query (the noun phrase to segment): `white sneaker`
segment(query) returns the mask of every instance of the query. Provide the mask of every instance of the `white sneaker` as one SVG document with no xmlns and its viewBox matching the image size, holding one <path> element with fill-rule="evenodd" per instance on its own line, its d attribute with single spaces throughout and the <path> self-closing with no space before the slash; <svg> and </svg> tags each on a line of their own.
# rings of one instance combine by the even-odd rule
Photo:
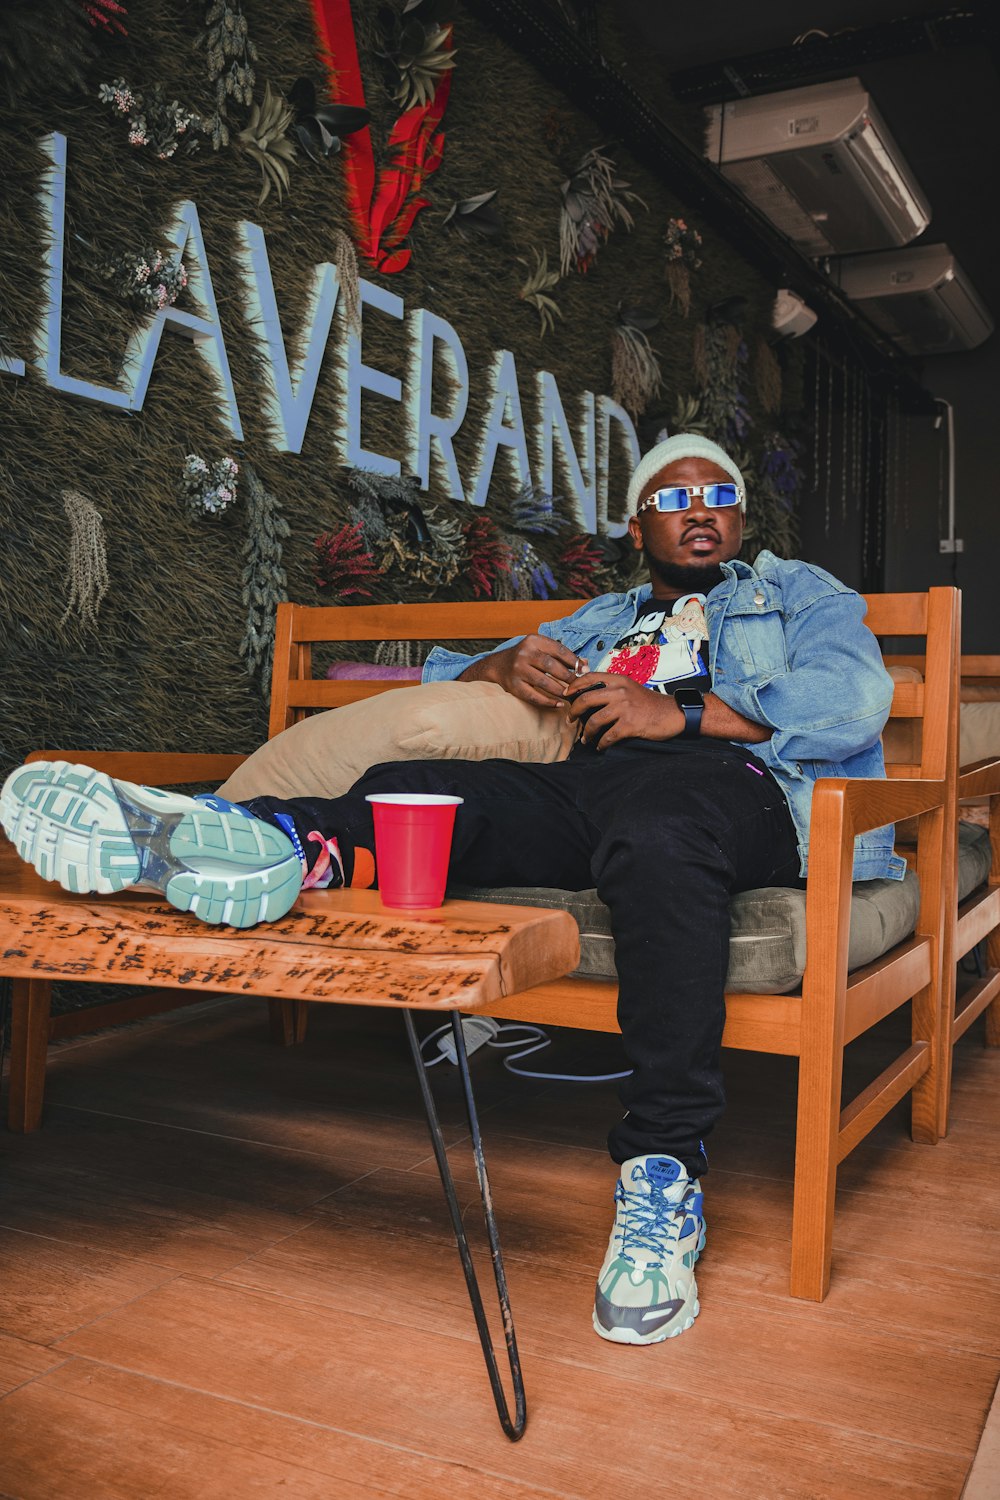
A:
<svg viewBox="0 0 1000 1500">
<path fill-rule="evenodd" d="M 158 889 L 172 906 L 208 922 L 243 928 L 283 916 L 294 903 L 302 882 L 302 867 L 290 841 L 281 830 L 217 796 L 196 798 L 117 780 L 84 765 L 39 761 L 17 768 L 0 790 L 0 823 L 22 858 L 33 865 L 40 875 L 74 892 L 110 893 L 133 887 Z"/>
<path fill-rule="evenodd" d="M 671 1156 L 652 1155 L 633 1158 L 623 1163 L 615 1191 L 616 1217 L 605 1258 L 598 1275 L 593 1318 L 594 1329 L 601 1337 L 618 1343 L 649 1344 L 669 1339 L 690 1328 L 699 1311 L 694 1265 L 705 1244 L 705 1224 L 702 1210 L 703 1198 L 699 1181 L 690 1179 L 683 1165 Z"/>
</svg>

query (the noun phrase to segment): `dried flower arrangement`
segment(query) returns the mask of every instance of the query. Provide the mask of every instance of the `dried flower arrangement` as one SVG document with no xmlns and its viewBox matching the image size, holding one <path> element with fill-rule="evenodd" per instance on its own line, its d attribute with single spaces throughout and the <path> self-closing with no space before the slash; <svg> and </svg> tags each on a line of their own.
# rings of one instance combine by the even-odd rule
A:
<svg viewBox="0 0 1000 1500">
<path fill-rule="evenodd" d="M 703 243 L 702 236 L 683 219 L 670 217 L 664 239 L 667 252 L 665 276 L 669 285 L 671 306 L 677 305 L 684 317 L 689 316 L 691 301 L 690 274 L 702 266 L 700 251 Z"/>
<path fill-rule="evenodd" d="M 378 577 L 380 571 L 363 544 L 361 523 L 343 526 L 339 531 L 324 533 L 315 540 L 315 580 L 318 587 L 333 589 L 341 600 L 355 596 L 371 598 L 371 591 L 364 583 Z"/>
<path fill-rule="evenodd" d="M 601 244 L 606 242 L 614 228 L 619 224 L 631 231 L 635 222 L 627 204 L 636 203 L 647 206 L 637 194 L 629 190 L 629 184 L 616 177 L 615 163 L 596 146 L 584 154 L 570 178 L 563 183 L 561 189 L 563 202 L 560 217 L 560 273 L 566 275 L 574 268 L 585 273 L 595 259 Z"/>
<path fill-rule="evenodd" d="M 197 150 L 199 145 L 198 132 L 203 129 L 203 121 L 197 114 L 181 106 L 177 100 L 166 100 L 163 85 L 157 84 L 146 93 L 133 88 L 121 77 L 108 84 L 102 83 L 97 91 L 99 99 L 113 108 L 117 114 L 128 117 L 128 141 L 134 148 L 150 147 L 158 160 L 168 160 L 180 149 L 187 153 Z"/>
<path fill-rule="evenodd" d="M 263 205 L 274 186 L 280 203 L 284 191 L 288 190 L 290 184 L 289 163 L 295 160 L 295 148 L 287 133 L 294 120 L 294 112 L 280 93 L 273 90 L 267 81 L 262 104 L 253 103 L 247 125 L 236 135 L 236 146 L 256 161 L 261 171 L 262 187 L 257 206 Z"/>
<path fill-rule="evenodd" d="M 187 270 L 179 254 L 169 256 L 160 251 L 147 247 L 138 253 L 121 257 L 105 266 L 102 271 L 104 278 L 112 284 L 121 296 L 144 311 L 157 311 L 174 304 L 188 282 Z"/>
<path fill-rule="evenodd" d="M 539 338 L 544 337 L 547 332 L 554 330 L 556 317 L 562 318 L 562 311 L 549 293 L 558 283 L 561 278 L 558 272 L 549 269 L 546 252 L 533 247 L 535 265 L 518 293 L 519 298 L 535 308 L 539 316 L 540 323 Z"/>
<path fill-rule="evenodd" d="M 634 418 L 638 418 L 662 389 L 662 375 L 659 362 L 646 334 L 658 325 L 658 316 L 633 307 L 624 307 L 619 303 L 617 324 L 612 333 L 612 395 Z"/>
<path fill-rule="evenodd" d="M 71 526 L 70 557 L 67 571 L 70 585 L 66 609 L 59 623 L 63 628 L 74 611 L 85 629 L 96 627 L 98 612 L 109 587 L 105 534 L 102 518 L 93 502 L 79 491 L 66 489 L 61 492 L 65 510 Z"/>
<path fill-rule="evenodd" d="M 213 149 L 218 150 L 230 142 L 228 119 L 228 99 L 249 107 L 252 103 L 256 77 L 254 65 L 258 59 L 257 47 L 249 36 L 247 23 L 239 0 L 211 0 L 205 16 L 205 28 L 196 45 L 205 44 L 208 75 L 215 95 L 215 112 L 205 120 L 205 130 L 211 137 Z"/>
<path fill-rule="evenodd" d="M 232 457 L 225 455 L 211 464 L 199 455 L 191 453 L 185 457 L 180 486 L 182 496 L 195 514 L 219 515 L 236 501 L 239 469 L 239 465 Z"/>
<path fill-rule="evenodd" d="M 393 71 L 396 81 L 394 97 L 404 112 L 414 106 L 424 107 L 431 102 L 444 75 L 453 68 L 457 52 L 451 45 L 452 26 L 443 20 L 448 8 L 439 0 L 407 0 L 400 14 L 388 7 L 383 10 L 383 48 L 380 54 Z"/>
<path fill-rule="evenodd" d="M 283 540 L 290 535 L 290 527 L 282 514 L 279 501 L 262 483 L 252 466 L 245 464 L 247 534 L 243 549 L 242 601 L 247 613 L 245 632 L 239 648 L 249 673 L 259 672 L 263 683 L 269 686 L 274 645 L 276 604 L 287 600 L 287 579 L 282 563 Z"/>
</svg>

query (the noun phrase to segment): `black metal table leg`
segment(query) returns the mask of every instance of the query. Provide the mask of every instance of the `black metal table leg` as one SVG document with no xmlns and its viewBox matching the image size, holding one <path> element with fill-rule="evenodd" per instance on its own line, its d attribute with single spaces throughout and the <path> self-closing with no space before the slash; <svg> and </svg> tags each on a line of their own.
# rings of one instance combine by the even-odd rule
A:
<svg viewBox="0 0 1000 1500">
<path fill-rule="evenodd" d="M 501 1426 L 506 1435 L 513 1441 L 520 1439 L 526 1427 L 526 1405 L 523 1381 L 506 1279 L 480 1132 L 460 1015 L 452 1011 L 451 1019 L 457 1060 L 461 1077 L 485 1222 L 487 1230 L 515 1400 L 515 1414 L 512 1422 L 506 1395 L 502 1385 L 477 1279 L 437 1114 L 411 1012 L 404 1008 L 403 1017 L 416 1069 L 435 1156 L 450 1214 L 484 1358 Z"/>
</svg>

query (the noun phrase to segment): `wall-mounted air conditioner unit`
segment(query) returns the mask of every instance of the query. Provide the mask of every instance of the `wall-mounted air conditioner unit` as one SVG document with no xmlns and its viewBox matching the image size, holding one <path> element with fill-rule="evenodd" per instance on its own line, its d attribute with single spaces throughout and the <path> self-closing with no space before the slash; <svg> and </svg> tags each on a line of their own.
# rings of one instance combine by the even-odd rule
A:
<svg viewBox="0 0 1000 1500">
<path fill-rule="evenodd" d="M 852 302 L 906 354 L 918 355 L 969 350 L 984 341 L 994 329 L 992 317 L 946 244 L 917 246 L 830 261 L 830 275 Z"/>
<path fill-rule="evenodd" d="M 818 257 L 905 245 L 921 233 L 930 221 L 930 207 L 860 80 L 853 78 L 712 106 L 708 111 L 708 132 L 705 154 L 763 214 L 807 255 Z"/>
</svg>

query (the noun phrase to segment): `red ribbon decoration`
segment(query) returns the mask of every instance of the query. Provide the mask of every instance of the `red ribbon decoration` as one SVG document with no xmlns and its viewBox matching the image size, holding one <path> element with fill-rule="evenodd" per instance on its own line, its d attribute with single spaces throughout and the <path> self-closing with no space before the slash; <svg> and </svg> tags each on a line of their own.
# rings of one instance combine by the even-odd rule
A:
<svg viewBox="0 0 1000 1500">
<path fill-rule="evenodd" d="M 445 133 L 439 128 L 451 89 L 451 69 L 443 73 L 430 103 L 412 106 L 396 120 L 388 144 L 394 160 L 377 178 L 371 132 L 368 126 L 342 139 L 341 153 L 345 169 L 348 201 L 361 255 L 385 275 L 401 271 L 408 264 L 412 252 L 403 243 L 418 214 L 431 200 L 419 195 L 423 182 L 441 163 Z M 366 108 L 350 0 L 310 0 L 334 100 L 345 105 Z M 452 27 L 447 28 L 449 48 Z"/>
</svg>

